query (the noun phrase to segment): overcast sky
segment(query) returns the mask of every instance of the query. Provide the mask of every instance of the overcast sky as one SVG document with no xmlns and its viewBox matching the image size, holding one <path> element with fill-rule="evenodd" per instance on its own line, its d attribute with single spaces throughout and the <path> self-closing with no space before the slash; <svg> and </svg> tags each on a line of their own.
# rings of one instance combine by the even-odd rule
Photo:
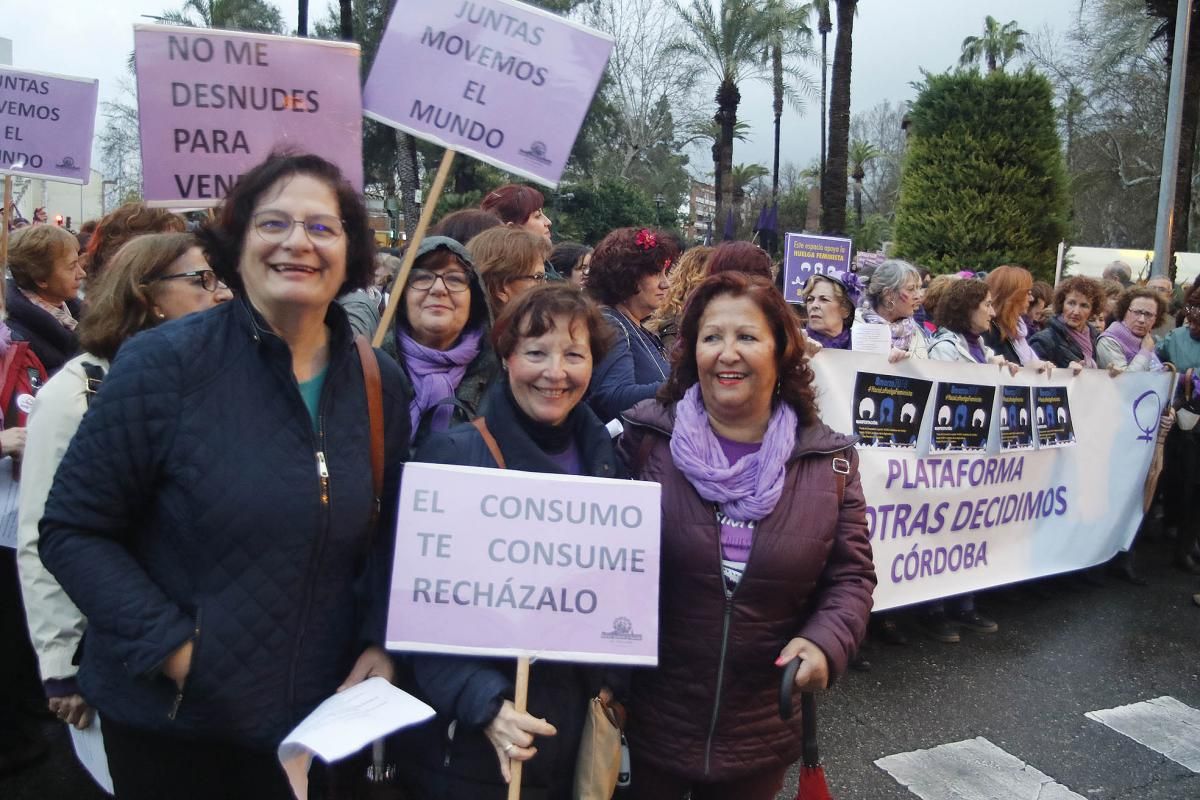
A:
<svg viewBox="0 0 1200 800">
<path fill-rule="evenodd" d="M 991 14 L 1003 22 L 1014 20 L 1030 34 L 1048 27 L 1062 34 L 1071 25 L 1080 0 L 862 0 L 854 31 L 852 114 L 865 110 L 886 99 L 897 102 L 914 98 L 910 84 L 921 79 L 921 68 L 938 73 L 956 64 L 963 37 L 981 32 L 985 14 Z M 132 49 L 132 24 L 145 21 L 143 14 L 156 15 L 183 4 L 151 0 L 60 0 L 39 5 L 34 13 L 4 14 L 0 35 L 13 40 L 13 62 L 15 67 L 99 78 L 101 102 L 119 97 L 119 82 L 126 78 L 125 62 Z M 772 128 L 770 91 L 766 85 L 756 83 L 742 87 L 742 104 L 739 115 L 751 124 L 751 140 L 735 145 L 735 163 L 757 162 L 769 167 L 771 159 Z M 805 117 L 789 109 L 784 115 L 782 159 L 802 166 L 816 158 L 819 147 L 819 111 L 815 101 Z M 289 0 L 280 4 L 287 24 L 294 30 L 296 5 Z M 325 2 L 312 0 L 312 16 L 324 17 Z M 829 38 L 830 59 L 836 31 Z M 819 80 L 819 67 L 812 67 L 813 77 Z M 6 6 L 18 0 L 5 0 Z"/>
</svg>

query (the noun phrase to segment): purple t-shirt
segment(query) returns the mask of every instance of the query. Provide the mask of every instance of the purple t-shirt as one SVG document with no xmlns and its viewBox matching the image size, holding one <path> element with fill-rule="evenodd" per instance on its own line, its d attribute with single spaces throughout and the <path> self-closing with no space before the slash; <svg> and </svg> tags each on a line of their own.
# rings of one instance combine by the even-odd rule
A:
<svg viewBox="0 0 1200 800">
<path fill-rule="evenodd" d="M 560 453 L 556 454 L 546 454 L 550 459 L 568 475 L 582 475 L 582 469 L 580 457 L 578 449 L 573 441 L 567 449 Z"/>
<path fill-rule="evenodd" d="M 722 569 L 726 582 L 730 589 L 739 582 L 752 545 L 755 521 L 735 521 L 718 510 L 717 517 L 720 528 L 720 535 L 722 558 Z M 717 440 L 730 465 L 737 463 L 740 459 L 758 452 L 761 448 L 761 443 L 746 443 L 733 441 L 717 435 Z"/>
</svg>

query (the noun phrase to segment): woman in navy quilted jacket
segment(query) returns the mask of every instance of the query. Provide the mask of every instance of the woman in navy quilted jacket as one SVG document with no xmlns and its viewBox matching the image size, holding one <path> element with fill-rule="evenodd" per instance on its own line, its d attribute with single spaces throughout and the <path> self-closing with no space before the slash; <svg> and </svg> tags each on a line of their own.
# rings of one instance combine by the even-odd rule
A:
<svg viewBox="0 0 1200 800">
<path fill-rule="evenodd" d="M 273 155 L 241 178 L 202 237 L 211 266 L 237 296 L 235 300 L 142 333 L 123 345 L 55 476 L 40 527 L 41 558 L 88 620 L 78 678 L 83 697 L 98 711 L 117 798 L 291 797 L 274 750 L 290 730 L 329 695 L 371 676 L 392 677 L 392 663 L 381 648 L 389 539 L 373 534 L 375 509 L 365 374 L 346 317 L 334 297 L 368 284 L 373 271 L 373 243 L 363 203 L 334 165 L 314 155 Z M 407 452 L 409 417 L 396 363 L 377 353 L 383 396 L 386 462 L 382 509 L 394 509 L 400 465 Z"/>
</svg>

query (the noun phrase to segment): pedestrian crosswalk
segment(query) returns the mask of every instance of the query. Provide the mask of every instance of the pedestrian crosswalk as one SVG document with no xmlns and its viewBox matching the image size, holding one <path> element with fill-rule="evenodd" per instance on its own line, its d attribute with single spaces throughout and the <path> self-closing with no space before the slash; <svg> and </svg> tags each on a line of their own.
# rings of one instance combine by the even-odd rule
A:
<svg viewBox="0 0 1200 800">
<path fill-rule="evenodd" d="M 1041 771 L 1038 764 L 1028 763 L 981 737 L 881 758 L 874 763 L 921 800 L 1083 800 L 1083 796 Z M 1168 695 L 1147 701 L 1086 713 L 1086 717 L 1104 725 L 1196 773 L 1200 773 L 1200 712 Z M 1039 765 L 1051 769 L 1054 758 L 1049 757 L 1050 764 Z"/>
</svg>

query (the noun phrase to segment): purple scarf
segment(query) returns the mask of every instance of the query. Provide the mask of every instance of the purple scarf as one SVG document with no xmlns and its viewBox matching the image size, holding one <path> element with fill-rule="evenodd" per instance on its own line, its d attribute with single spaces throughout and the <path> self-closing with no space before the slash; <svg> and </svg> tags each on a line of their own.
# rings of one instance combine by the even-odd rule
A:
<svg viewBox="0 0 1200 800">
<path fill-rule="evenodd" d="M 1076 330 L 1069 325 L 1064 318 L 1060 316 L 1059 319 L 1073 341 L 1079 348 L 1083 356 L 1082 363 L 1085 368 L 1096 368 L 1096 364 L 1094 356 L 1094 343 L 1092 338 L 1090 325 L 1086 325 L 1083 331 Z"/>
<path fill-rule="evenodd" d="M 467 367 L 480 352 L 481 332 L 476 328 L 463 333 L 458 343 L 449 349 L 444 351 L 424 346 L 411 337 L 407 332 L 401 331 L 398 337 L 405 364 L 414 386 L 415 396 L 410 403 L 411 437 L 415 439 L 423 414 L 442 400 L 453 397 L 466 372 Z M 436 409 L 432 422 L 433 430 L 442 430 L 448 427 L 453 410 L 452 405 L 446 404 Z"/>
<path fill-rule="evenodd" d="M 1101 336 L 1113 339 L 1119 344 L 1126 358 L 1128 364 L 1142 351 L 1142 338 L 1135 335 L 1120 320 L 1111 324 Z M 1147 371 L 1160 371 L 1162 366 L 1155 352 L 1150 350 L 1150 363 Z"/>
<path fill-rule="evenodd" d="M 824 333 L 809 328 L 805 328 L 805 335 L 820 344 L 823 348 L 840 349 L 847 350 L 851 349 L 851 336 L 849 326 L 844 326 L 842 332 L 835 336 L 830 336 Z"/>
<path fill-rule="evenodd" d="M 892 347 L 905 352 L 910 350 L 914 337 L 926 338 L 922 332 L 923 328 L 911 317 L 900 318 L 890 323 L 873 310 L 864 308 L 863 320 L 869 323 L 889 325 L 890 330 Z"/>
<path fill-rule="evenodd" d="M 670 447 L 674 463 L 704 500 L 719 504 L 723 513 L 735 521 L 744 522 L 762 520 L 773 510 L 782 494 L 786 465 L 795 445 L 797 418 L 793 409 L 786 403 L 777 403 L 769 421 L 760 449 L 730 465 L 710 425 L 698 384 L 691 387 L 676 405 L 676 417 Z"/>
<path fill-rule="evenodd" d="M 1028 330 L 1023 318 L 1018 316 L 1016 336 L 1010 339 L 1010 343 L 1013 347 L 1019 359 L 1021 364 L 1026 366 L 1039 360 L 1037 355 L 1028 343 L 1027 338 Z"/>
<path fill-rule="evenodd" d="M 968 351 L 976 362 L 982 364 L 986 362 L 986 353 L 981 335 L 975 335 L 964 332 L 963 336 L 967 344 Z"/>
</svg>

